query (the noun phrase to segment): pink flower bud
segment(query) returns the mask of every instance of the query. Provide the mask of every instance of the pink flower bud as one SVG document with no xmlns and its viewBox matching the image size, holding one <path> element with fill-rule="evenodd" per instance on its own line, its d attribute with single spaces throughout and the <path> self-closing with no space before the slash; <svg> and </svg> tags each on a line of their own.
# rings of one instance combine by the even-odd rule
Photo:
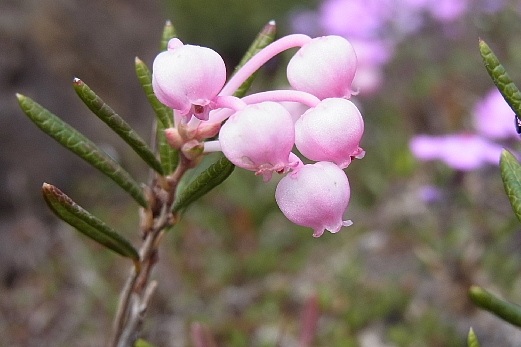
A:
<svg viewBox="0 0 521 347">
<path fill-rule="evenodd" d="M 263 175 L 265 181 L 270 180 L 273 170 L 280 173 L 286 172 L 297 164 L 294 160 L 289 158 L 291 150 L 294 144 L 294 126 L 292 118 L 288 111 L 278 103 L 272 102 L 264 102 L 250 105 L 232 115 L 221 128 L 219 135 L 219 140 L 222 151 L 227 158 L 237 166 Z"/>
<path fill-rule="evenodd" d="M 350 164 L 352 157 L 360 158 L 364 156 L 364 152 L 359 146 L 364 129 L 364 123 L 361 114 L 355 105 L 349 100 L 337 98 L 330 98 L 322 101 L 315 107 L 308 110 L 299 118 L 295 124 L 295 140 L 297 149 L 306 157 L 311 160 L 318 161 L 330 161 L 335 163 L 341 168 L 345 168 Z"/>
<path fill-rule="evenodd" d="M 350 188 L 347 176 L 338 166 L 329 162 L 318 162 L 314 164 L 306 164 L 286 176 L 278 183 L 275 195 L 278 206 L 286 217 L 295 224 L 313 228 L 314 230 L 313 236 L 318 237 L 322 235 L 325 229 L 333 233 L 338 232 L 342 226 L 348 226 L 353 223 L 349 220 L 344 221 L 342 217 L 348 205 L 350 197 Z"/>
<path fill-rule="evenodd" d="M 207 120 L 210 109 L 210 102 L 215 98 L 222 88 L 226 80 L 226 68 L 223 60 L 218 53 L 206 47 L 183 45 L 181 41 L 175 38 L 170 41 L 168 50 L 161 53 L 155 58 L 153 65 L 153 77 L 152 81 L 154 92 L 161 102 L 171 108 L 178 111 L 189 120 L 192 115 L 203 120 Z"/>
<path fill-rule="evenodd" d="M 343 37 L 331 35 L 313 39 L 309 42 L 302 46 L 292 58 L 287 67 L 287 75 L 289 82 L 293 88 L 310 93 L 321 99 L 332 97 L 349 98 L 353 92 L 351 86 L 355 74 L 357 61 L 355 52 L 351 44 Z"/>
</svg>

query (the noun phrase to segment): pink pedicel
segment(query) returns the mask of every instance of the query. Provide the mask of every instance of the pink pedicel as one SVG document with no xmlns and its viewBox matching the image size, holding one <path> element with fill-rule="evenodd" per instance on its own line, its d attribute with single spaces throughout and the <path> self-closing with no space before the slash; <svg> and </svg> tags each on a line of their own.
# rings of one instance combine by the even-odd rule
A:
<svg viewBox="0 0 521 347">
<path fill-rule="evenodd" d="M 361 115 L 358 109 L 351 101 L 338 98 L 330 98 L 322 101 L 315 107 L 310 109 L 303 114 L 295 123 L 296 143 L 297 149 L 307 158 L 316 161 L 329 161 L 335 163 L 341 168 L 346 168 L 351 162 L 352 158 L 363 158 L 364 152 L 359 146 L 364 130 L 364 123 Z"/>
<path fill-rule="evenodd" d="M 349 41 L 344 38 L 339 36 L 332 35 L 315 38 L 303 45 L 291 59 L 287 67 L 287 77 L 290 84 L 294 89 L 310 93 L 321 99 L 335 97 L 344 98 L 348 98 L 353 94 L 352 85 L 351 85 L 355 75 L 357 60 L 355 52 Z"/>
<path fill-rule="evenodd" d="M 344 172 L 335 164 L 328 162 L 317 162 L 317 163 L 303 165 L 283 178 L 277 185 L 275 196 L 278 206 L 286 217 L 295 224 L 314 229 L 313 237 L 320 237 L 326 229 L 332 233 L 336 233 L 344 226 L 348 226 L 353 223 L 349 220 L 343 220 L 343 215 L 349 203 L 350 195 L 350 188 L 348 179 Z"/>
<path fill-rule="evenodd" d="M 232 115 L 222 127 L 219 134 L 219 141 L 224 155 L 235 165 L 262 175 L 265 181 L 269 180 L 274 171 L 280 173 L 286 172 L 297 163 L 289 161 L 289 156 L 294 143 L 294 125 L 290 113 L 280 104 L 273 102 L 264 102 L 250 105 Z"/>
<path fill-rule="evenodd" d="M 192 115 L 202 120 L 207 120 L 211 106 L 211 102 L 221 90 L 226 80 L 226 68 L 223 60 L 219 54 L 209 48 L 190 45 L 183 45 L 181 41 L 175 38 L 170 40 L 168 50 L 161 53 L 155 58 L 153 65 L 153 78 L 152 83 L 155 95 L 162 103 L 175 110 L 188 122 Z"/>
</svg>

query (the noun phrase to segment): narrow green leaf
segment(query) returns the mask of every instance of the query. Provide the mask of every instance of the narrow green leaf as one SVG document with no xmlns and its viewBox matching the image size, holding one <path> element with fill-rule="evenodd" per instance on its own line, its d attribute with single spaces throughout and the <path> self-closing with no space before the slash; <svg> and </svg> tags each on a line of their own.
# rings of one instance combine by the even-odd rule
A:
<svg viewBox="0 0 521 347">
<path fill-rule="evenodd" d="M 75 90 L 78 95 L 93 113 L 105 123 L 113 130 L 152 168 L 161 175 L 163 169 L 160 162 L 157 159 L 155 155 L 144 140 L 133 130 L 129 124 L 125 121 L 108 105 L 86 84 L 81 80 L 75 77 L 73 84 Z"/>
<path fill-rule="evenodd" d="M 469 330 L 467 341 L 467 346 L 470 347 L 480 347 L 480 344 L 478 339 L 472 328 L 472 326 Z"/>
<path fill-rule="evenodd" d="M 156 347 L 147 341 L 142 339 L 139 339 L 134 343 L 134 347 Z"/>
<path fill-rule="evenodd" d="M 469 290 L 469 295 L 472 301 L 478 306 L 492 313 L 506 321 L 516 326 L 521 327 L 521 306 L 507 302 L 493 295 L 489 292 L 478 286 L 472 286 Z"/>
<path fill-rule="evenodd" d="M 506 101 L 515 113 L 517 115 L 521 117 L 521 93 L 509 76 L 505 69 L 500 63 L 497 57 L 487 44 L 486 42 L 480 39 L 479 42 L 479 47 L 482 58 L 487 71 L 495 84 Z"/>
<path fill-rule="evenodd" d="M 163 168 L 163 171 L 167 174 L 172 173 L 178 165 L 179 159 L 178 151 L 170 146 L 167 141 L 165 135 L 164 128 L 161 123 L 157 123 L 156 138 L 158 149 L 159 154 Z"/>
<path fill-rule="evenodd" d="M 142 87 L 144 91 L 148 101 L 152 107 L 158 120 L 163 126 L 164 128 L 168 128 L 173 126 L 173 111 L 169 108 L 162 104 L 157 98 L 154 93 L 152 85 L 152 75 L 148 67 L 143 61 L 136 57 L 135 60 L 135 69 L 139 82 Z"/>
<path fill-rule="evenodd" d="M 261 31 L 257 36 L 235 69 L 234 73 L 238 71 L 241 67 L 257 53 L 272 42 L 275 38 L 276 32 L 276 26 L 274 21 L 270 21 Z M 235 92 L 234 95 L 238 97 L 244 96 L 251 85 L 253 81 L 257 74 L 257 72 L 249 77 Z"/>
<path fill-rule="evenodd" d="M 186 207 L 207 193 L 215 187 L 223 182 L 233 171 L 235 167 L 226 157 L 222 156 L 192 181 L 186 187 L 178 196 L 173 206 L 173 212 L 177 212 Z"/>
<path fill-rule="evenodd" d="M 114 160 L 83 135 L 46 109 L 31 99 L 18 93 L 17 95 L 18 101 L 22 110 L 41 130 L 53 138 L 62 145 L 86 161 L 109 177 L 132 196 L 141 206 L 146 207 L 147 203 L 141 188 L 139 184 Z"/>
<path fill-rule="evenodd" d="M 521 165 L 517 159 L 507 150 L 503 150 L 501 154 L 500 161 L 500 169 L 503 182 L 506 193 L 509 199 L 516 217 L 521 221 Z"/>
<path fill-rule="evenodd" d="M 177 150 L 173 149 L 166 141 L 164 134 L 164 129 L 174 126 L 173 121 L 173 111 L 161 103 L 156 97 L 153 91 L 152 84 L 152 76 L 146 64 L 138 58 L 135 59 L 135 66 L 136 74 L 149 103 L 152 107 L 158 121 L 157 128 L 157 135 L 156 139 L 162 167 L 164 174 L 170 174 L 177 166 L 179 156 Z"/>
<path fill-rule="evenodd" d="M 160 46 L 160 50 L 163 51 L 167 49 L 168 41 L 172 38 L 173 38 L 177 36 L 176 31 L 170 20 L 167 20 L 164 27 L 161 40 Z"/>
<path fill-rule="evenodd" d="M 132 244 L 120 235 L 110 227 L 77 204 L 65 194 L 56 187 L 45 182 L 42 187 L 43 196 L 48 205 L 55 214 L 61 219 L 75 228 L 82 233 L 100 244 L 125 257 L 127 257 L 137 262 L 139 259 L 139 254 Z"/>
</svg>

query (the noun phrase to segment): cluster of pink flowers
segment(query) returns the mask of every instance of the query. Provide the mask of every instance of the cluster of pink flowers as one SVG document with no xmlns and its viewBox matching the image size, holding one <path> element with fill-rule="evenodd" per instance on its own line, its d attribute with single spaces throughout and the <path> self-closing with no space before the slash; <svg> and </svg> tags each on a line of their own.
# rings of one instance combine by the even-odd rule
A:
<svg viewBox="0 0 521 347">
<path fill-rule="evenodd" d="M 497 141 L 504 141 L 510 139 L 518 139 L 514 124 L 514 113 L 497 89 L 494 88 L 487 93 L 485 97 L 476 104 L 473 110 L 473 122 L 475 131 L 464 133 L 434 136 L 424 134 L 413 137 L 410 142 L 410 148 L 414 156 L 421 160 L 440 160 L 455 170 L 464 171 L 471 171 L 488 164 L 498 165 L 502 147 Z"/>
<path fill-rule="evenodd" d="M 161 102 L 174 110 L 175 127 L 165 130 L 169 143 L 189 157 L 195 153 L 221 151 L 235 165 L 260 175 L 267 181 L 271 179 L 273 173 L 286 174 L 277 185 L 275 196 L 278 205 L 286 217 L 296 224 L 313 228 L 315 237 L 321 236 L 325 230 L 335 233 L 352 222 L 342 218 L 350 199 L 349 181 L 343 170 L 350 164 L 353 158 L 363 158 L 364 152 L 359 145 L 364 129 L 364 122 L 358 109 L 348 98 L 353 94 L 352 85 L 357 65 L 356 53 L 349 41 L 339 36 L 310 37 L 305 35 L 296 34 L 283 37 L 269 45 L 251 59 L 226 83 L 226 67 L 219 54 L 208 48 L 184 44 L 176 38 L 169 41 L 168 50 L 159 54 L 153 64 L 153 87 L 156 95 Z M 281 52 L 294 47 L 299 48 L 287 66 L 287 77 L 292 89 L 264 91 L 239 98 L 232 95 L 243 82 L 270 59 Z M 300 103 L 308 109 L 295 120 L 282 104 L 287 101 Z M 294 147 L 306 158 L 317 163 L 305 164 L 293 151 Z M 218 140 L 207 140 L 216 136 Z"/>
</svg>

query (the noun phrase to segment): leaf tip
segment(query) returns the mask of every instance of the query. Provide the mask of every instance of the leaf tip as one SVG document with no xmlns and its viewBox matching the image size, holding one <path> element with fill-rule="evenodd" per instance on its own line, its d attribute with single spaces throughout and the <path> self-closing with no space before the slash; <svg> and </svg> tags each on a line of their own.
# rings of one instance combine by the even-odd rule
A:
<svg viewBox="0 0 521 347">
<path fill-rule="evenodd" d="M 16 96 L 19 102 L 22 102 L 26 97 L 23 95 L 19 93 L 15 93 Z"/>
<path fill-rule="evenodd" d="M 266 24 L 262 30 L 262 33 L 266 35 L 271 35 L 275 33 L 276 29 L 276 21 L 273 19 Z"/>
<path fill-rule="evenodd" d="M 471 285 L 469 289 L 469 293 L 471 296 L 474 295 L 478 294 L 482 292 L 482 288 L 476 285 Z"/>
<path fill-rule="evenodd" d="M 82 80 L 76 77 L 73 78 L 73 83 L 74 85 L 78 85 L 82 83 L 83 83 Z"/>
<path fill-rule="evenodd" d="M 51 196 L 56 195 L 55 193 L 56 187 L 48 183 L 44 182 L 42 185 L 42 193 L 45 200 L 49 203 L 49 200 L 48 200 Z"/>
<path fill-rule="evenodd" d="M 515 159 L 515 156 L 509 151 L 507 149 L 503 148 L 500 155 L 500 163 L 506 160 L 511 159 Z"/>
</svg>

